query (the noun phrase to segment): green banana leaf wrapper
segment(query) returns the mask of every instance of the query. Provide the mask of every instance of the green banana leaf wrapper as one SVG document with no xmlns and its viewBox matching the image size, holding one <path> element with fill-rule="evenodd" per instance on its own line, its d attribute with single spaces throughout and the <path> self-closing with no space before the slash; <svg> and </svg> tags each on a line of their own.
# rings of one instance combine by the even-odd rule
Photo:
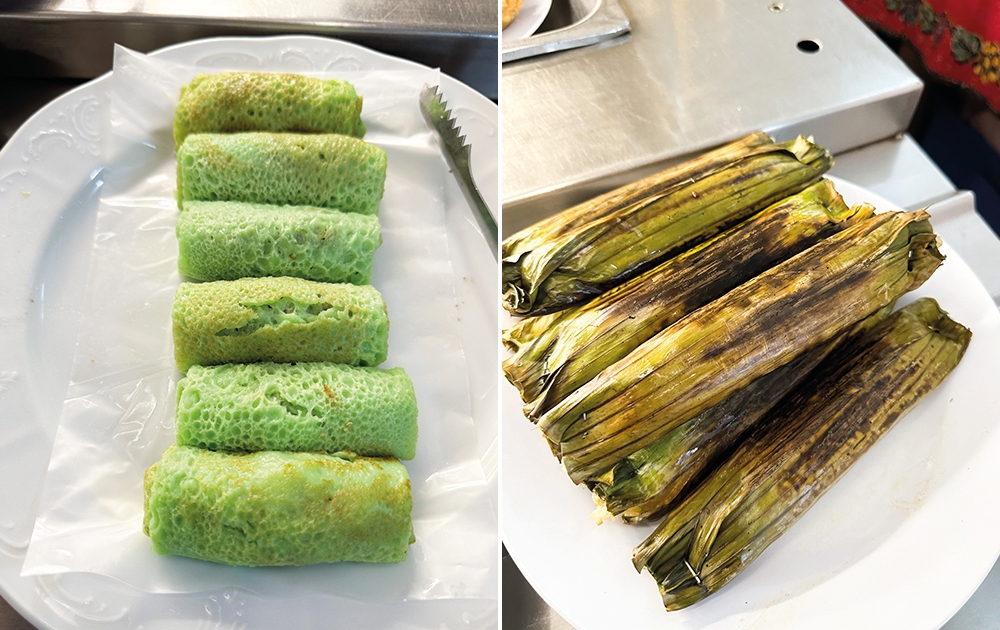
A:
<svg viewBox="0 0 1000 630">
<path fill-rule="evenodd" d="M 830 181 L 824 179 L 799 193 L 778 202 L 722 234 L 643 273 L 588 302 L 550 314 L 523 319 L 505 333 L 504 340 L 516 352 L 503 361 L 503 370 L 509 381 L 519 389 L 528 415 L 537 417 L 664 328 L 780 262 L 803 251 L 820 240 L 872 216 L 875 209 L 868 205 L 849 209 Z"/>
<path fill-rule="evenodd" d="M 643 448 L 691 418 L 759 378 L 834 337 L 903 294 L 920 286 L 943 261 L 926 212 L 886 212 L 845 230 L 761 274 L 654 336 L 539 417 L 538 425 L 548 440 L 557 445 L 565 468 L 575 484 L 600 475 L 622 459 Z"/>
<path fill-rule="evenodd" d="M 588 201 L 566 209 L 536 223 L 532 226 L 509 237 L 503 243 L 505 250 L 513 254 L 526 252 L 543 244 L 547 241 L 564 235 L 583 225 L 606 217 L 637 201 L 671 188 L 684 181 L 699 178 L 724 166 L 758 148 L 776 144 L 771 136 L 759 130 L 672 167 L 594 198 Z"/>
<path fill-rule="evenodd" d="M 716 405 L 704 411 L 646 447 L 628 456 L 598 478 L 586 483 L 595 494 L 595 501 L 614 516 L 620 515 L 625 523 L 631 523 L 662 518 L 727 457 L 780 400 L 802 382 L 837 347 L 861 335 L 888 317 L 895 304 L 890 304 L 858 323 L 847 332 L 753 382 Z"/>
<path fill-rule="evenodd" d="M 508 238 L 502 245 L 502 274 L 504 305 L 513 314 L 537 315 L 558 310 L 593 297 L 655 265 L 719 233 L 764 208 L 815 183 L 833 165 L 829 152 L 801 137 L 785 143 L 774 143 L 763 133 L 717 150 L 696 162 L 671 169 L 568 210 Z"/>
<path fill-rule="evenodd" d="M 924 298 L 898 311 L 866 335 L 832 354 L 809 380 L 789 396 L 745 442 L 635 549 L 633 562 L 637 570 L 646 569 L 657 582 L 665 608 L 672 611 L 692 605 L 724 587 L 813 505 L 850 467 L 915 404 L 943 381 L 960 361 L 970 341 L 972 332 L 949 318 L 932 299 Z"/>
</svg>

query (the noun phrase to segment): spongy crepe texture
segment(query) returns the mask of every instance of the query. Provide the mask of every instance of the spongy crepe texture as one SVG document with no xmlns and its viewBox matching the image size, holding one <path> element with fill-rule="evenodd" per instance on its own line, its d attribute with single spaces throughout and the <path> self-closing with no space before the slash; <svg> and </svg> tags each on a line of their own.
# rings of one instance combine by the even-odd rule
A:
<svg viewBox="0 0 1000 630">
<path fill-rule="evenodd" d="M 170 446 L 160 461 L 144 473 L 144 529 L 157 553 L 179 555 L 239 566 L 301 565 L 345 561 L 389 563 L 402 562 L 413 539 L 410 484 L 406 468 L 396 460 L 306 453 L 261 452 L 250 454 L 229 454 L 182 446 Z"/>
<path fill-rule="evenodd" d="M 383 362 L 387 357 L 389 324 L 385 303 L 378 291 L 369 285 L 332 284 L 287 277 L 268 277 L 199 283 L 181 283 L 176 292 L 172 312 L 175 359 L 182 373 L 192 365 L 259 362 L 330 362 L 373 367 Z"/>
<path fill-rule="evenodd" d="M 386 153 L 377 146 L 349 136 L 333 134 L 309 134 L 249 132 L 229 134 L 190 134 L 179 147 L 177 158 L 177 195 L 180 202 L 191 200 L 216 201 L 241 201 L 277 205 L 309 205 L 374 215 L 384 192 L 387 162 Z"/>
<path fill-rule="evenodd" d="M 192 366 L 179 384 L 175 422 L 177 443 L 215 450 L 236 451 L 350 451 L 361 455 L 412 459 L 415 454 L 417 435 L 417 406 L 413 384 L 402 368 L 388 370 L 323 363 L 304 363 L 288 364 L 260 363 L 213 366 Z"/>
<path fill-rule="evenodd" d="M 190 133 L 216 132 L 221 133 L 257 131 L 315 133 L 337 133 L 363 138 L 366 128 L 361 120 L 362 100 L 351 83 L 338 80 L 328 80 L 287 73 L 243 72 L 224 72 L 215 74 L 200 74 L 182 88 L 174 119 L 174 138 L 178 147 Z"/>
<path fill-rule="evenodd" d="M 185 204 L 177 222 L 176 232 L 179 246 L 178 268 L 181 274 L 196 280 L 233 280 L 245 277 L 290 276 L 326 282 L 370 283 L 374 256 L 382 240 L 378 217 L 312 207 L 294 206 L 275 206 L 234 202 L 190 202 Z"/>
</svg>

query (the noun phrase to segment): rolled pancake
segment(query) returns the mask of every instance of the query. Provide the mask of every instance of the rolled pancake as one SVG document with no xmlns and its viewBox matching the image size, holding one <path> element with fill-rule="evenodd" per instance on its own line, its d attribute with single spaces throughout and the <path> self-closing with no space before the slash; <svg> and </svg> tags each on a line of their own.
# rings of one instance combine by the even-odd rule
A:
<svg viewBox="0 0 1000 630">
<path fill-rule="evenodd" d="M 387 355 L 389 321 L 385 304 L 379 292 L 369 285 L 331 284 L 286 277 L 270 277 L 199 283 L 181 283 L 176 292 L 172 311 L 175 358 L 182 373 L 192 365 L 212 365 L 228 363 L 275 362 L 281 363 L 322 361 L 362 366 L 374 366 L 383 362 Z"/>
<path fill-rule="evenodd" d="M 229 454 L 182 446 L 170 446 L 160 461 L 145 472 L 143 531 L 151 538 L 154 551 L 164 555 L 179 555 L 232 565 L 249 566 L 298 565 L 346 561 L 387 563 L 402 562 L 413 539 L 411 490 L 406 468 L 396 460 L 353 457 L 349 454 L 330 455 L 303 453 L 264 452 L 248 454 Z"/>
<path fill-rule="evenodd" d="M 277 205 L 307 205 L 375 215 L 384 191 L 387 162 L 386 153 L 377 146 L 349 136 L 333 134 L 308 134 L 249 132 L 230 134 L 201 133 L 188 135 L 178 150 L 177 161 L 177 201 L 240 201 Z"/>
<path fill-rule="evenodd" d="M 389 370 L 324 363 L 304 363 L 288 364 L 260 363 L 211 366 L 192 366 L 179 383 L 175 419 L 177 444 L 217 450 L 234 451 L 350 451 L 360 455 L 412 459 L 415 454 L 417 435 L 417 407 L 413 383 L 401 367 Z"/>
<path fill-rule="evenodd" d="M 363 138 L 366 128 L 361 120 L 362 100 L 351 83 L 338 80 L 327 80 L 286 73 L 250 72 L 224 72 L 215 74 L 200 74 L 182 88 L 174 119 L 174 138 L 178 147 L 189 134 L 209 132 L 222 133 L 253 131 L 316 133 L 337 133 Z"/>
<path fill-rule="evenodd" d="M 234 202 L 191 202 L 186 203 L 178 219 L 176 230 L 179 247 L 178 267 L 181 274 L 196 280 L 233 280 L 245 277 L 289 276 L 324 282 L 366 284 L 371 281 L 374 255 L 381 242 L 380 226 L 377 217 L 312 207 L 294 206 L 275 206 Z"/>
</svg>

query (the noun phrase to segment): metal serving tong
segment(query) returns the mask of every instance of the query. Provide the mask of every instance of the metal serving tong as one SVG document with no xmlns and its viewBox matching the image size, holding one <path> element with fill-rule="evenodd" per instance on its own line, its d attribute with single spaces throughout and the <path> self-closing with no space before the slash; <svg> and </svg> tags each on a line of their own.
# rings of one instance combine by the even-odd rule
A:
<svg viewBox="0 0 1000 630">
<path fill-rule="evenodd" d="M 445 148 L 444 153 L 451 170 L 455 176 L 463 193 L 471 206 L 476 210 L 476 217 L 483 234 L 495 258 L 498 258 L 498 226 L 475 183 L 470 170 L 470 146 L 465 143 L 465 136 L 461 135 L 461 131 L 436 86 L 425 85 L 421 91 L 419 99 L 422 114 L 437 134 Z"/>
</svg>

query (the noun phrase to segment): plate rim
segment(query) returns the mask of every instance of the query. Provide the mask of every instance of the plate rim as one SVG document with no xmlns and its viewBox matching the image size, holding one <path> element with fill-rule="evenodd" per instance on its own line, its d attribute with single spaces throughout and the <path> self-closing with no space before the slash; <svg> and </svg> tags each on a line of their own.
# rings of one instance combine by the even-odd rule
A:
<svg viewBox="0 0 1000 630">
<path fill-rule="evenodd" d="M 539 17 L 535 17 L 535 21 L 518 23 L 518 18 L 521 18 L 524 13 L 525 6 L 523 6 L 520 12 L 506 29 L 502 29 L 501 36 L 501 41 L 503 38 L 503 33 L 517 25 L 513 33 L 507 37 L 507 41 L 511 42 L 531 37 L 538 29 L 548 16 L 551 9 L 552 0 L 524 0 L 525 5 L 532 4 L 539 12 Z"/>
</svg>

